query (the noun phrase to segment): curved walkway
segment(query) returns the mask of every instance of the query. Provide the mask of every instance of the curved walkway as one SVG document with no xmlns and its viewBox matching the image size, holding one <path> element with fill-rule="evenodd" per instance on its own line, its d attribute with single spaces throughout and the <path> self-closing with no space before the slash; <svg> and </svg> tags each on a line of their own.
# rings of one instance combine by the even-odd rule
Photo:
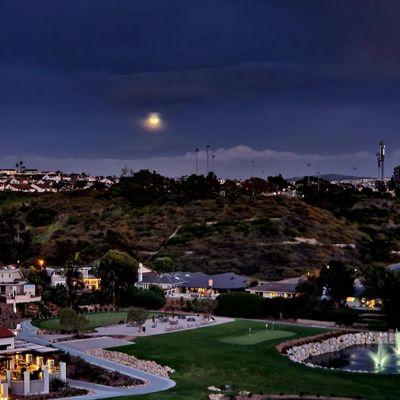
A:
<svg viewBox="0 0 400 400">
<path fill-rule="evenodd" d="M 52 343 L 40 337 L 37 333 L 37 329 L 28 321 L 21 322 L 21 329 L 18 333 L 18 338 L 23 340 L 42 345 L 56 348 L 74 356 L 78 356 L 90 363 L 112 371 L 117 371 L 128 376 L 148 381 L 149 382 L 146 386 L 142 386 L 125 389 L 110 387 L 86 382 L 74 381 L 70 381 L 72 386 L 86 389 L 94 393 L 83 396 L 79 396 L 64 398 L 69 400 L 78 399 L 84 399 L 91 400 L 108 398 L 113 397 L 139 395 L 163 391 L 171 388 L 175 386 L 175 382 L 170 379 L 158 376 L 133 368 L 123 365 L 101 358 L 90 355 L 82 351 L 76 350 L 57 343 Z"/>
</svg>

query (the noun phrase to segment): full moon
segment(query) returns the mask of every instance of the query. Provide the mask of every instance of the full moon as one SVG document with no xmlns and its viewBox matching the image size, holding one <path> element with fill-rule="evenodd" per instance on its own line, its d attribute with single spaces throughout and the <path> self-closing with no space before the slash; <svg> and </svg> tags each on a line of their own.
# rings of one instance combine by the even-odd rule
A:
<svg viewBox="0 0 400 400">
<path fill-rule="evenodd" d="M 143 125 L 146 129 L 154 131 L 162 129 L 164 125 L 160 114 L 155 112 L 151 112 L 153 113 L 149 113 L 143 121 Z"/>
</svg>

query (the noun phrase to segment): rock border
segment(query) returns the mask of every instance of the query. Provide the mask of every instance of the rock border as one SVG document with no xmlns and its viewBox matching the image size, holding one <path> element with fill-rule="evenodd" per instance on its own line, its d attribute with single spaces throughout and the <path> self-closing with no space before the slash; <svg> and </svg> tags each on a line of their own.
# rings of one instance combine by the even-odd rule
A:
<svg viewBox="0 0 400 400">
<path fill-rule="evenodd" d="M 395 344 L 395 332 L 391 331 L 387 332 L 372 331 L 360 332 L 348 332 L 346 333 L 337 331 L 328 333 L 299 339 L 282 343 L 277 346 L 278 351 L 287 356 L 291 361 L 305 365 L 312 368 L 318 368 L 341 371 L 360 373 L 372 373 L 369 371 L 359 370 L 355 371 L 346 369 L 340 370 L 332 367 L 330 368 L 317 365 L 307 362 L 309 358 L 325 354 L 338 352 L 349 347 L 383 343 L 386 344 Z"/>
</svg>

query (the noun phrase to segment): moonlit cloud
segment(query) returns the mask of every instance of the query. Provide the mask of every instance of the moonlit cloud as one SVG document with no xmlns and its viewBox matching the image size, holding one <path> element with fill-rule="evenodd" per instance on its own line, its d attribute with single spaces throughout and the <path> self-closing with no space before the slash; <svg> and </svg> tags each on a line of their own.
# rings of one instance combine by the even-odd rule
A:
<svg viewBox="0 0 400 400">
<path fill-rule="evenodd" d="M 360 152 L 344 154 L 321 155 L 317 154 L 300 154 L 288 151 L 284 152 L 275 151 L 270 149 L 256 150 L 244 145 L 241 145 L 225 149 L 221 148 L 215 150 L 215 169 L 218 176 L 224 178 L 245 178 L 251 175 L 251 160 L 255 165 L 255 174 L 261 177 L 280 173 L 287 177 L 307 175 L 308 174 L 315 175 L 318 170 L 321 174 L 330 173 L 340 173 L 348 175 L 376 176 L 377 172 L 375 154 L 367 152 Z M 145 169 L 155 170 L 166 176 L 177 177 L 194 173 L 195 163 L 195 152 L 189 152 L 185 154 L 168 157 L 158 157 L 127 159 L 98 158 L 94 159 L 86 158 L 56 158 L 36 156 L 26 156 L 21 158 L 27 167 L 45 170 L 64 170 L 70 172 L 86 172 L 99 175 L 118 175 L 125 166 L 134 170 Z M 400 149 L 388 155 L 387 166 L 387 171 L 390 175 L 393 167 L 400 163 Z M 198 153 L 199 173 L 206 173 L 206 151 L 201 149 Z M 14 156 L 0 157 L 0 165 L 7 167 L 13 166 L 18 158 Z M 357 172 L 352 168 L 356 166 Z"/>
</svg>

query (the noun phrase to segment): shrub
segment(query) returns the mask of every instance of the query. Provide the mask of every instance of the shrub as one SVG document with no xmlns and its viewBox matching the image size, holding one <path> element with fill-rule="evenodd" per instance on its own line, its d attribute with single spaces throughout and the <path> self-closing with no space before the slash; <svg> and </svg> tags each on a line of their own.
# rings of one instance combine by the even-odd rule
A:
<svg viewBox="0 0 400 400">
<path fill-rule="evenodd" d="M 52 224 L 55 220 L 57 213 L 54 209 L 41 207 L 36 207 L 29 211 L 26 218 L 27 222 L 34 226 L 35 227 L 44 226 Z"/>
<path fill-rule="evenodd" d="M 265 304 L 264 300 L 261 296 L 244 292 L 237 292 L 233 293 L 220 294 L 217 299 L 217 306 L 214 312 L 218 315 L 222 315 L 230 317 L 243 317 L 254 318 L 263 317 L 265 314 Z"/>
<path fill-rule="evenodd" d="M 139 307 L 142 307 L 146 309 L 158 310 L 162 308 L 164 304 L 164 300 L 162 296 L 159 294 L 151 290 L 139 290 L 134 297 L 134 304 Z"/>
</svg>

